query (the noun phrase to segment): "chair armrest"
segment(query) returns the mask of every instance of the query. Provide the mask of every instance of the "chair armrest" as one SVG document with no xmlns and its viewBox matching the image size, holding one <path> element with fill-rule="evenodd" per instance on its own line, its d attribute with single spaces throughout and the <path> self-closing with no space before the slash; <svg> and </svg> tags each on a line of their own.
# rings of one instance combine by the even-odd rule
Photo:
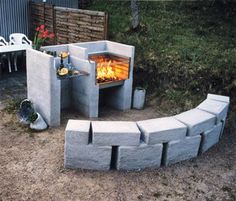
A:
<svg viewBox="0 0 236 201">
<path fill-rule="evenodd" d="M 11 38 L 10 37 L 9 45 L 14 45 L 15 43 L 15 41 Z"/>
<path fill-rule="evenodd" d="M 23 43 L 26 44 L 28 44 L 32 46 L 32 41 L 30 40 L 25 36 L 23 39 Z"/>
</svg>

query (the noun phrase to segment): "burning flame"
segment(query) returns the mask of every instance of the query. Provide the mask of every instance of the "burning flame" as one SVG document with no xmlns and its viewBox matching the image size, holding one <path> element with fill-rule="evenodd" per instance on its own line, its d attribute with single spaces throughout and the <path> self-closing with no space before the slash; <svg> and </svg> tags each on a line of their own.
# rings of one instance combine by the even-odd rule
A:
<svg viewBox="0 0 236 201">
<path fill-rule="evenodd" d="M 119 61 L 116 59 L 111 59 L 111 58 L 104 55 L 94 55 L 90 57 L 90 59 L 96 62 L 97 66 L 96 65 L 97 74 L 96 79 L 98 83 L 101 83 L 115 81 L 127 79 L 128 75 L 128 63 L 126 63 Z"/>
<path fill-rule="evenodd" d="M 112 61 L 110 60 L 108 61 L 104 61 L 100 63 L 97 64 L 97 75 L 96 79 L 100 81 L 110 81 L 115 80 L 117 79 L 116 74 L 112 67 L 111 68 L 111 63 Z"/>
<path fill-rule="evenodd" d="M 97 76 L 96 78 L 99 83 L 103 82 L 119 80 L 118 76 L 116 74 L 115 70 L 113 68 L 114 61 L 106 57 L 102 56 L 92 56 L 91 59 L 95 61 L 97 64 Z"/>
</svg>

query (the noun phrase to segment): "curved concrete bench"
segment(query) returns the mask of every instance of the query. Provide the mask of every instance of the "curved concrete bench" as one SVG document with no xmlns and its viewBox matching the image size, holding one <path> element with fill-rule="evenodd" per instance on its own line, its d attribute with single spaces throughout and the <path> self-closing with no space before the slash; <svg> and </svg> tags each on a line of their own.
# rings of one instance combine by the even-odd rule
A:
<svg viewBox="0 0 236 201">
<path fill-rule="evenodd" d="M 174 116 L 147 120 L 135 122 L 121 121 L 97 121 L 75 120 L 69 120 L 65 132 L 65 141 L 64 162 L 65 168 L 75 168 L 101 170 L 108 170 L 111 168 L 115 168 L 119 170 L 128 170 L 150 168 L 156 168 L 162 165 L 166 166 L 172 164 L 185 160 L 193 158 L 206 151 L 218 142 L 223 132 L 229 104 L 229 97 L 211 94 L 208 94 L 207 99 L 194 109 L 182 113 Z"/>
</svg>

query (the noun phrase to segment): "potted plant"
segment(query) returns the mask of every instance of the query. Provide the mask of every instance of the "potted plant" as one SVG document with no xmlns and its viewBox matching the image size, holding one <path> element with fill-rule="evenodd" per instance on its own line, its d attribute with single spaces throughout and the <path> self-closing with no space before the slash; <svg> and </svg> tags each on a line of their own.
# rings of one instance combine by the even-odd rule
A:
<svg viewBox="0 0 236 201">
<path fill-rule="evenodd" d="M 146 89 L 142 87 L 136 87 L 134 91 L 133 102 L 133 108 L 138 109 L 143 109 L 145 103 Z"/>
<path fill-rule="evenodd" d="M 47 124 L 46 123 L 42 117 L 38 112 L 33 112 L 29 117 L 29 121 L 31 122 L 30 124 L 30 128 L 36 130 L 45 130 L 47 128 Z"/>
<path fill-rule="evenodd" d="M 55 35 L 54 33 L 49 33 L 49 32 L 46 28 L 45 30 L 45 25 L 42 25 L 38 27 L 37 26 L 35 36 L 33 42 L 33 48 L 37 50 L 40 50 L 40 48 L 47 39 L 52 39 L 56 36 Z"/>
<path fill-rule="evenodd" d="M 32 102 L 30 100 L 26 99 L 25 99 L 21 102 L 20 107 L 20 109 L 18 115 L 21 123 L 26 124 L 26 125 L 31 123 L 29 119 L 30 116 L 34 111 L 32 104 Z"/>
<path fill-rule="evenodd" d="M 31 101 L 27 99 L 26 99 L 22 101 L 20 105 L 20 109 L 19 114 L 20 122 L 24 124 L 30 124 L 30 128 L 36 130 L 43 130 L 47 128 L 47 124 L 46 123 L 40 114 L 34 110 L 33 105 Z"/>
</svg>

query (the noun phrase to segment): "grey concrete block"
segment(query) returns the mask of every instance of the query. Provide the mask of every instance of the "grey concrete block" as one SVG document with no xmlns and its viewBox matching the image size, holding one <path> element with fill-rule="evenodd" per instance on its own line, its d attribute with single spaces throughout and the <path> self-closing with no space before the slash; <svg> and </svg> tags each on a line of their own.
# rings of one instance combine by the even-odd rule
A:
<svg viewBox="0 0 236 201">
<path fill-rule="evenodd" d="M 168 165 L 176 163 L 181 161 L 190 159 L 196 157 L 198 154 L 201 138 L 200 134 L 196 136 L 190 137 L 186 137 L 184 140 L 172 141 L 167 144 L 166 148 L 165 152 L 164 157 L 164 165 Z"/>
<path fill-rule="evenodd" d="M 181 122 L 188 126 L 188 130 L 187 134 L 188 136 L 192 136 L 197 135 L 213 128 L 216 122 L 216 116 L 207 112 L 197 109 L 194 109 L 187 111 L 173 117 L 175 118 Z"/>
<path fill-rule="evenodd" d="M 78 79 L 76 78 L 72 79 L 72 97 L 73 106 L 80 112 L 86 116 L 91 118 L 92 117 L 98 117 L 98 113 L 99 95 L 99 88 L 95 83 L 95 65 L 94 63 L 84 62 L 78 59 L 72 58 L 73 63 L 81 64 L 77 66 L 79 66 L 79 70 L 85 70 L 82 68 L 86 67 L 87 68 L 87 72 L 89 72 L 89 76 L 83 76 Z"/>
<path fill-rule="evenodd" d="M 87 60 L 88 58 L 88 52 L 86 48 L 75 46 L 74 44 L 70 44 L 69 43 L 68 48 L 70 52 L 70 55 L 74 57 L 77 57 L 78 58 Z"/>
<path fill-rule="evenodd" d="M 67 44 L 63 44 L 61 45 L 57 45 L 47 46 L 41 47 L 42 52 L 43 50 L 48 51 L 56 51 L 58 56 L 61 52 L 67 52 L 68 50 L 68 45 Z"/>
<path fill-rule="evenodd" d="M 131 108 L 132 96 L 132 87 L 133 79 L 131 78 L 124 82 L 124 85 L 114 88 L 112 88 L 111 94 L 113 95 L 111 96 L 107 96 L 106 101 L 107 104 L 116 109 L 121 110 L 127 110 Z"/>
<path fill-rule="evenodd" d="M 103 170 L 108 170 L 110 169 L 111 157 L 112 148 L 109 146 L 95 146 L 90 144 L 88 145 L 76 145 L 78 146 L 66 144 L 65 145 L 64 160 L 64 164 L 65 168 L 78 168 L 82 169 Z"/>
<path fill-rule="evenodd" d="M 89 53 L 105 52 L 106 50 L 106 41 L 102 40 L 100 41 L 94 41 L 88 42 L 76 43 L 72 44 L 72 45 L 83 48 L 86 48 Z"/>
<path fill-rule="evenodd" d="M 118 147 L 117 162 L 116 166 L 118 170 L 129 170 L 138 169 L 151 168 L 155 168 L 159 167 L 161 163 L 162 151 L 163 145 L 161 144 L 151 145 L 147 145 L 143 143 L 138 146 L 122 146 Z"/>
<path fill-rule="evenodd" d="M 69 120 L 66 127 L 65 134 L 65 142 L 66 144 L 77 145 L 84 144 L 82 145 L 87 145 L 89 142 L 89 135 L 90 125 L 90 121 L 84 120 Z"/>
<path fill-rule="evenodd" d="M 206 151 L 218 142 L 219 140 L 222 128 L 223 123 L 220 123 L 217 125 L 212 129 L 203 133 L 202 136 L 202 140 L 200 150 L 201 154 L 202 153 Z"/>
<path fill-rule="evenodd" d="M 224 119 L 226 118 L 228 110 L 229 103 L 219 101 L 210 99 L 207 99 L 204 101 L 198 106 L 196 107 L 199 109 L 210 113 L 216 115 L 217 119 L 217 123 L 219 123 Z"/>
<path fill-rule="evenodd" d="M 124 122 L 118 121 L 93 121 L 92 124 L 92 134 L 93 144 L 98 145 L 108 145 L 117 146 L 121 145 L 126 146 L 134 146 L 139 145 L 140 139 L 140 131 L 137 126 L 135 122 L 131 122 L 125 121 Z"/>
<path fill-rule="evenodd" d="M 61 80 L 61 109 L 65 109 L 70 107 L 72 98 L 71 89 L 71 80 L 69 79 L 63 79 L 65 80 Z"/>
<path fill-rule="evenodd" d="M 128 45 L 115 42 L 111 41 L 106 41 L 106 50 L 108 51 L 119 55 L 123 55 L 127 57 L 132 57 L 134 53 L 135 49 L 135 47 L 133 46 Z"/>
<path fill-rule="evenodd" d="M 49 126 L 60 126 L 60 119 L 61 95 L 60 97 L 61 89 L 61 82 L 57 79 L 56 72 L 54 65 L 54 58 L 51 56 L 38 51 L 31 49 L 27 49 L 27 59 L 26 63 L 27 67 L 27 93 L 28 98 L 34 103 L 35 108 L 43 117 L 46 121 Z"/>
<path fill-rule="evenodd" d="M 218 95 L 214 94 L 208 94 L 207 97 L 207 99 L 210 99 L 224 102 L 229 103 L 230 102 L 230 98 L 227 96 Z"/>
<path fill-rule="evenodd" d="M 137 124 L 142 133 L 142 137 L 144 141 L 148 144 L 154 144 L 166 142 L 174 140 L 177 140 L 184 139 L 187 133 L 187 126 L 182 123 L 174 118 L 172 117 L 167 117 L 163 118 L 151 119 L 137 122 Z"/>
<path fill-rule="evenodd" d="M 142 88 L 142 89 L 137 88 L 134 90 L 133 101 L 133 108 L 138 109 L 143 109 L 144 107 L 146 94 L 146 90 Z"/>
</svg>

